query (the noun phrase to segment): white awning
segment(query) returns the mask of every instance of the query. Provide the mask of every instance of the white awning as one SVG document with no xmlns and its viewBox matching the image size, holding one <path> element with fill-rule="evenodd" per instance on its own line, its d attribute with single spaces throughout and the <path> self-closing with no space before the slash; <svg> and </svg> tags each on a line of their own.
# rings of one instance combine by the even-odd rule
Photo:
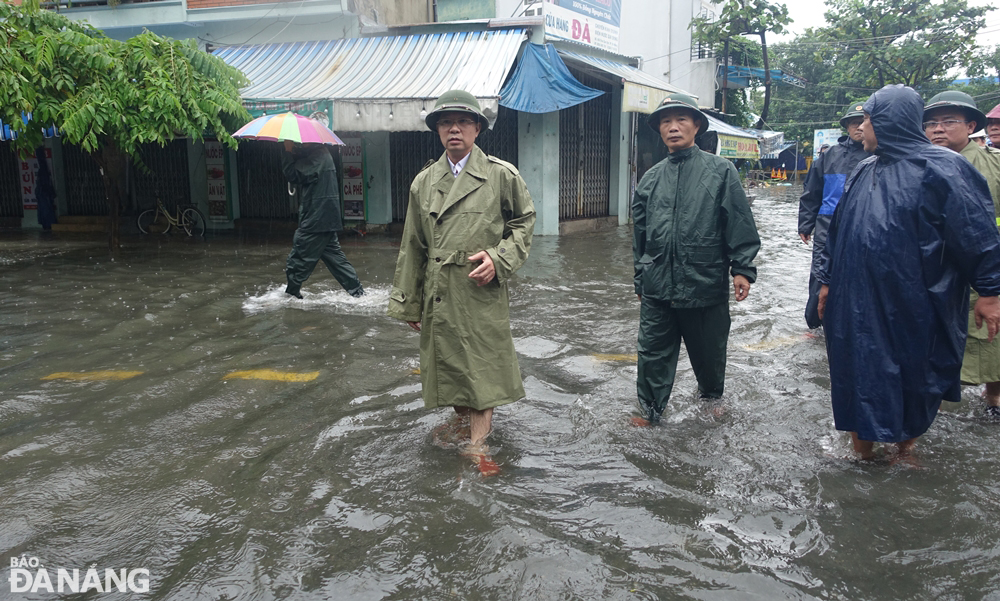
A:
<svg viewBox="0 0 1000 601">
<path fill-rule="evenodd" d="M 624 89 L 622 110 L 628 112 L 651 113 L 669 93 L 681 93 L 691 96 L 697 100 L 697 96 L 646 73 L 636 67 L 607 59 L 581 54 L 560 48 L 559 53 L 564 59 L 578 63 L 577 68 L 581 65 L 607 73 L 621 80 Z"/>
<path fill-rule="evenodd" d="M 498 30 L 342 39 L 327 41 L 235 46 L 218 49 L 213 53 L 241 71 L 253 82 L 240 92 L 246 102 L 333 100 L 334 129 L 353 131 L 421 131 L 426 129 L 423 118 L 441 94 L 452 89 L 462 89 L 474 95 L 491 123 L 497 117 L 499 92 L 526 36 L 523 29 Z"/>
</svg>

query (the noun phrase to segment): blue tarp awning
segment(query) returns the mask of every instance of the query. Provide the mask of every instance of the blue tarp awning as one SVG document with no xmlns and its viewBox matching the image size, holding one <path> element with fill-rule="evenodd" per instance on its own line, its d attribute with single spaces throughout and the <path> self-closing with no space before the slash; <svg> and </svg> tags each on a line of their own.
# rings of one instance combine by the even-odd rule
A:
<svg viewBox="0 0 1000 601">
<path fill-rule="evenodd" d="M 525 47 L 522 57 L 510 79 L 500 92 L 500 105 L 518 111 L 532 113 L 548 113 L 568 108 L 587 101 L 605 93 L 584 85 L 573 76 L 551 44 L 537 44 L 529 43 Z"/>
<path fill-rule="evenodd" d="M 17 138 L 17 132 L 13 130 L 9 124 L 2 121 L 0 121 L 0 141 L 11 141 Z M 59 135 L 58 129 L 53 126 L 43 127 L 42 129 L 44 137 L 49 138 L 54 137 Z M 26 124 L 31 120 L 31 114 L 22 115 L 23 122 Z"/>
</svg>

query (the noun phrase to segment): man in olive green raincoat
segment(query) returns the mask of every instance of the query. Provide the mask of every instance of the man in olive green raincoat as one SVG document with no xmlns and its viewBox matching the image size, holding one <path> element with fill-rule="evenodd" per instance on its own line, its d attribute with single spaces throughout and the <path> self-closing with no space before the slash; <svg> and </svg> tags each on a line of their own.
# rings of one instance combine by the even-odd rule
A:
<svg viewBox="0 0 1000 601">
<path fill-rule="evenodd" d="M 408 209 L 387 314 L 404 321 L 420 333 L 420 358 L 423 395 L 426 408 L 449 406 L 470 418 L 470 450 L 476 455 L 490 430 L 493 408 L 519 400 L 525 395 L 509 325 L 508 280 L 528 257 L 535 219 L 534 207 L 523 178 L 511 164 L 484 154 L 474 142 L 481 129 L 490 126 L 474 96 L 458 89 L 441 95 L 425 123 L 439 134 L 446 153 L 418 173 L 410 188 Z"/>
<path fill-rule="evenodd" d="M 300 288 L 311 274 L 318 261 L 322 260 L 334 277 L 351 296 L 360 297 L 365 293 L 355 270 L 343 252 L 339 243 L 337 232 L 343 230 L 339 189 L 335 166 L 328 150 L 321 144 L 297 144 L 284 140 L 285 152 L 282 157 L 282 171 L 289 182 L 299 187 L 299 224 L 293 238 L 293 246 L 286 263 L 287 294 L 302 299 Z"/>
<path fill-rule="evenodd" d="M 977 107 L 973 98 L 964 92 L 949 90 L 936 95 L 924 106 L 924 132 L 933 144 L 943 146 L 961 154 L 986 178 L 994 205 L 995 213 L 1000 214 L 1000 150 L 981 147 L 969 137 L 984 125 L 986 117 Z M 979 295 L 971 289 L 968 328 L 968 332 L 961 373 L 961 383 L 968 385 L 985 384 L 986 414 L 993 419 L 1000 419 L 1000 337 L 989 340 L 986 324 L 981 327 L 976 326 L 974 307 Z"/>
<path fill-rule="evenodd" d="M 641 300 L 638 346 L 637 393 L 643 416 L 632 420 L 635 425 L 657 424 L 671 395 L 681 341 L 684 341 L 698 384 L 699 395 L 707 400 L 721 397 L 724 387 L 727 345 L 730 326 L 728 274 L 732 275 L 736 301 L 744 301 L 757 274 L 753 262 L 761 243 L 736 167 L 728 160 L 699 150 L 694 138 L 708 129 L 708 120 L 690 96 L 676 93 L 669 95 L 649 117 L 648 125 L 659 133 L 670 154 L 652 168 L 640 180 L 633 198 L 635 291 Z"/>
</svg>

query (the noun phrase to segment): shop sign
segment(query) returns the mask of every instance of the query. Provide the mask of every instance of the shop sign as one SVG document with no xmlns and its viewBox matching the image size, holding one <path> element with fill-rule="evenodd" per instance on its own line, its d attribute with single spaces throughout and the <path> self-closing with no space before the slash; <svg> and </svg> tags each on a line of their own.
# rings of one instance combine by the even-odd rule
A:
<svg viewBox="0 0 1000 601">
<path fill-rule="evenodd" d="M 564 39 L 618 53 L 621 6 L 621 0 L 547 0 L 542 4 L 546 38 Z"/>
<path fill-rule="evenodd" d="M 365 220 L 365 196 L 364 155 L 361 134 L 341 136 L 346 145 L 340 147 L 342 162 L 344 187 L 343 191 L 344 219 Z"/>
<path fill-rule="evenodd" d="M 39 162 L 33 155 L 30 158 L 24 159 L 17 157 L 17 161 L 19 166 L 19 177 L 23 208 L 27 210 L 37 210 L 36 185 L 38 174 Z M 51 149 L 45 148 L 44 150 L 49 169 L 49 173 L 52 174 L 52 156 Z"/>
<path fill-rule="evenodd" d="M 719 133 L 719 156 L 731 159 L 759 159 L 759 150 L 758 143 L 756 139 L 731 136 Z"/>
</svg>

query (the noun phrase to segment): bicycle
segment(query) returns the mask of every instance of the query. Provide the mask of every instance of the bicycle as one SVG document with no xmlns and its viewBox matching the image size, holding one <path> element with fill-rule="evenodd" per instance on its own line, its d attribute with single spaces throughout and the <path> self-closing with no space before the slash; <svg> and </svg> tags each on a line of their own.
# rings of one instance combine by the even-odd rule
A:
<svg viewBox="0 0 1000 601">
<path fill-rule="evenodd" d="M 193 206 L 178 205 L 176 214 L 172 215 L 157 197 L 157 207 L 153 209 L 148 209 L 140 213 L 137 218 L 137 225 L 141 233 L 146 234 L 152 232 L 167 234 L 173 226 L 183 230 L 190 237 L 204 237 L 207 222 L 203 214 Z"/>
</svg>

